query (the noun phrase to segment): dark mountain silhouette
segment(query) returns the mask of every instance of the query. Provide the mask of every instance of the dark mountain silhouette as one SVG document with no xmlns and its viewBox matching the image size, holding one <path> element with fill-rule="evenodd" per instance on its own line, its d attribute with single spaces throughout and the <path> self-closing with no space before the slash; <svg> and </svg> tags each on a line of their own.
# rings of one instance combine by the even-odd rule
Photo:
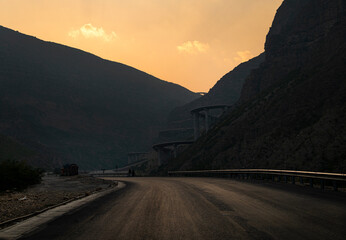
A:
<svg viewBox="0 0 346 240">
<path fill-rule="evenodd" d="M 29 148 L 16 140 L 8 136 L 0 135 L 0 162 L 2 161 L 9 160 L 24 161 L 28 163 L 35 163 L 36 166 L 42 168 L 51 168 L 53 163 L 58 167 L 62 165 L 63 163 L 62 159 L 57 158 L 55 153 L 54 154 L 44 146 L 39 144 L 33 145 Z"/>
<path fill-rule="evenodd" d="M 34 156 L 35 152 L 22 145 L 16 141 L 6 136 L 0 135 L 0 161 L 7 160 L 15 159 L 21 161 L 21 160 L 25 160 Z"/>
<path fill-rule="evenodd" d="M 233 110 L 215 127 L 207 134 L 203 136 L 177 159 L 170 163 L 169 169 L 209 169 L 232 168 L 270 168 L 346 172 L 346 78 L 346 26 L 345 1 L 302 0 L 285 0 L 278 10 L 271 28 L 267 36 L 265 47 L 265 61 L 258 69 L 254 70 L 246 80 L 242 89 L 240 99 Z"/>
<path fill-rule="evenodd" d="M 191 115 L 190 110 L 204 106 L 215 105 L 233 105 L 239 99 L 242 87 L 246 78 L 250 73 L 254 69 L 258 68 L 260 64 L 264 61 L 265 56 L 262 54 L 246 62 L 242 63 L 226 74 L 210 89 L 208 93 L 201 97 L 193 101 L 182 106 L 177 107 L 169 114 L 168 123 L 171 128 L 178 127 L 192 127 Z"/>
<path fill-rule="evenodd" d="M 11 137 L 25 146 L 39 152 L 49 152 L 52 156 L 48 165 L 52 166 L 62 162 L 76 162 L 83 168 L 113 167 L 126 162 L 127 151 L 145 151 L 151 146 L 151 138 L 157 135 L 157 129 L 164 124 L 168 114 L 173 108 L 195 99 L 198 95 L 178 85 L 163 81 L 143 72 L 122 64 L 105 60 L 91 54 L 65 46 L 40 40 L 0 26 L 0 133 Z"/>
</svg>

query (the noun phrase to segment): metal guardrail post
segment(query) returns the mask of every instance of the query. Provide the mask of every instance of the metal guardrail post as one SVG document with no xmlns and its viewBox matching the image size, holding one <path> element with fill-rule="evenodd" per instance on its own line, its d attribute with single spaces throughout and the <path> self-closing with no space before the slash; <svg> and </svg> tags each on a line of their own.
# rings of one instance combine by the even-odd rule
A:
<svg viewBox="0 0 346 240">
<path fill-rule="evenodd" d="M 324 190 L 325 180 L 323 179 L 321 179 L 321 184 L 320 182 L 321 186 L 321 190 Z"/>
<path fill-rule="evenodd" d="M 333 184 L 334 191 L 338 191 L 337 180 L 336 182 L 334 179 Z"/>
</svg>

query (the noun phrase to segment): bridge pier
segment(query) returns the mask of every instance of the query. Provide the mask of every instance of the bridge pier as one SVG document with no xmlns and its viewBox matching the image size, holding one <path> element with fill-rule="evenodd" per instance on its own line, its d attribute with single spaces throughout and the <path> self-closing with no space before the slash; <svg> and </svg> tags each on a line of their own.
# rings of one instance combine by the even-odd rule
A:
<svg viewBox="0 0 346 240">
<path fill-rule="evenodd" d="M 193 115 L 194 135 L 194 140 L 197 140 L 200 136 L 200 126 L 199 121 L 200 115 L 206 119 L 204 119 L 205 131 L 208 132 L 212 123 L 213 117 L 215 117 L 211 113 L 210 115 L 210 110 L 216 109 L 220 109 L 222 113 L 221 114 L 221 115 L 216 117 L 216 118 L 220 117 L 222 114 L 226 112 L 229 107 L 230 106 L 224 105 L 215 105 L 211 106 L 206 106 L 198 108 L 192 110 L 191 113 Z"/>
<path fill-rule="evenodd" d="M 199 128 L 199 113 L 197 112 L 193 112 L 194 128 L 194 139 L 195 141 L 198 137 L 199 139 L 199 133 L 200 135 Z"/>
<path fill-rule="evenodd" d="M 174 144 L 173 147 L 173 153 L 175 159 L 177 156 L 177 144 Z"/>
<path fill-rule="evenodd" d="M 187 145 L 193 143 L 193 141 L 176 141 L 174 142 L 170 142 L 160 143 L 153 146 L 153 149 L 157 152 L 158 156 L 158 165 L 166 164 L 170 160 L 177 157 L 178 155 L 178 146 L 183 145 Z"/>
<path fill-rule="evenodd" d="M 142 161 L 148 158 L 148 153 L 146 152 L 129 152 L 128 155 L 128 164 L 136 163 L 137 162 Z"/>
<path fill-rule="evenodd" d="M 162 147 L 158 149 L 158 165 L 161 166 L 162 164 L 166 164 L 168 162 L 170 155 L 170 151 Z"/>
<path fill-rule="evenodd" d="M 209 130 L 209 110 L 207 109 L 204 110 L 205 118 L 205 129 L 207 133 Z"/>
</svg>

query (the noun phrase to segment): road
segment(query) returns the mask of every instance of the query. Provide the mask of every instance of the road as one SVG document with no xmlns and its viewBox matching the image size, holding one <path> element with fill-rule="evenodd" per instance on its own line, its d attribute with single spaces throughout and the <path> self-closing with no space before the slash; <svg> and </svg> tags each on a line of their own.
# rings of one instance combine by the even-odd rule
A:
<svg viewBox="0 0 346 240">
<path fill-rule="evenodd" d="M 332 192 L 324 193 L 319 190 L 280 184 L 252 184 L 225 179 L 207 178 L 116 178 L 128 184 L 125 188 L 95 201 L 80 209 L 76 210 L 49 223 L 25 239 L 79 239 L 83 240 L 108 239 L 134 240 L 139 239 L 175 239 L 279 239 L 345 239 L 346 233 L 346 194 Z"/>
</svg>

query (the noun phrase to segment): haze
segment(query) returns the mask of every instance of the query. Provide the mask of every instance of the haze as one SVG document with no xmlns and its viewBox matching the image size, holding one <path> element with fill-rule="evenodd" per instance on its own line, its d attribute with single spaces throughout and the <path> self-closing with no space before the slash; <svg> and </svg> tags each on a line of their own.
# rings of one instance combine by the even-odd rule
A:
<svg viewBox="0 0 346 240">
<path fill-rule="evenodd" d="M 87 51 L 106 59 L 126 64 L 146 72 L 164 80 L 179 84 L 193 91 L 208 91 L 215 83 L 221 77 L 241 62 L 245 61 L 263 52 L 265 38 L 277 9 L 283 0 L 149 0 L 73 0 L 0 0 L 0 25 L 17 30 L 23 33 L 48 41 L 60 43 Z"/>
</svg>

